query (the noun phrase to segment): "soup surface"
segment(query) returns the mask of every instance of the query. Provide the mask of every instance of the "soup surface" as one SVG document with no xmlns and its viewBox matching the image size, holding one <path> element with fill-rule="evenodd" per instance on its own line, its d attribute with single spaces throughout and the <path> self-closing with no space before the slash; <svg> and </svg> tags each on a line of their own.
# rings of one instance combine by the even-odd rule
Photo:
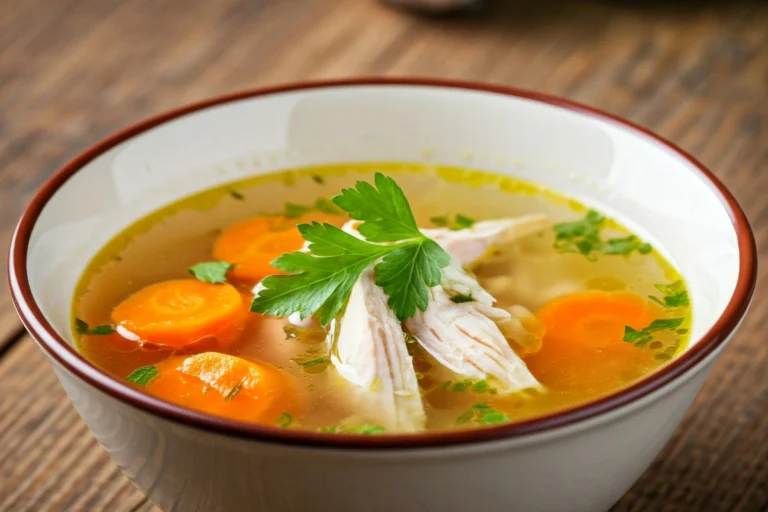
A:
<svg viewBox="0 0 768 512">
<path fill-rule="evenodd" d="M 653 248 L 615 222 L 573 200 L 523 181 L 479 171 L 418 164 L 364 164 L 300 169 L 262 176 L 203 192 L 170 205 L 129 227 L 107 244 L 86 269 L 73 299 L 73 322 L 78 348 L 87 359 L 114 376 L 148 393 L 183 406 L 242 421 L 329 432 L 374 434 L 386 431 L 456 429 L 518 421 L 566 409 L 616 391 L 659 368 L 685 348 L 691 316 L 687 291 L 681 277 Z M 391 176 L 404 191 L 419 228 L 440 228 L 451 236 L 469 232 L 482 220 L 545 214 L 552 222 L 536 232 L 494 246 L 481 258 L 465 266 L 510 319 L 496 320 L 514 353 L 541 386 L 511 390 L 493 377 L 468 377 L 446 366 L 409 332 L 410 322 L 403 323 L 408 353 L 418 387 L 416 406 L 423 407 L 423 428 L 384 427 L 380 411 L 365 407 L 366 394 L 382 393 L 378 376 L 362 391 L 333 360 L 333 343 L 326 343 L 329 327 L 311 319 L 270 317 L 249 311 L 255 284 L 276 271 L 269 263 L 282 254 L 300 249 L 304 243 L 296 225 L 316 221 L 343 227 L 351 218 L 330 199 L 359 180 L 373 183 L 375 171 Z M 459 294 L 450 297 L 457 310 L 477 299 Z M 398 414 L 398 390 L 389 403 Z M 451 328 L 461 330 L 460 319 Z"/>
</svg>

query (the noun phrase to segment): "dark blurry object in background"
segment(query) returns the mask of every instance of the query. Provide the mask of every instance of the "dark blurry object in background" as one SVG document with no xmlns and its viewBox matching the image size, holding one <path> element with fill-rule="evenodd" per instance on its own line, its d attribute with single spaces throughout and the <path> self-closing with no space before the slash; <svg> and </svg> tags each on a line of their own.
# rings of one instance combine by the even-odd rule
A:
<svg viewBox="0 0 768 512">
<path fill-rule="evenodd" d="M 380 0 L 385 4 L 395 7 L 425 14 L 441 14 L 458 13 L 462 11 L 473 10 L 479 7 L 483 4 L 483 0 Z"/>
</svg>

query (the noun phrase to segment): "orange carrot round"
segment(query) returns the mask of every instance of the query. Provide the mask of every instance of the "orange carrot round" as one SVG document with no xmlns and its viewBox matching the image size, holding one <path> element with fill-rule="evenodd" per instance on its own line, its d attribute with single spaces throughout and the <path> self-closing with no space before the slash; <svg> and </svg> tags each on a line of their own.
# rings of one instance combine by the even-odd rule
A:
<svg viewBox="0 0 768 512">
<path fill-rule="evenodd" d="M 537 378 L 546 386 L 552 390 L 594 394 L 609 392 L 658 366 L 651 351 L 623 341 L 626 326 L 642 331 L 660 313 L 642 297 L 633 293 L 617 292 L 587 291 L 557 298 L 545 305 L 537 314 L 538 319 L 545 325 L 546 331 L 540 351 L 525 358 L 525 362 Z"/>
<path fill-rule="evenodd" d="M 157 374 L 144 388 L 149 393 L 170 402 L 211 414 L 242 421 L 271 423 L 284 412 L 293 415 L 299 410 L 297 396 L 287 377 L 269 365 L 249 361 L 235 356 L 214 352 L 206 352 L 188 357 L 176 356 L 156 364 Z"/>
<path fill-rule="evenodd" d="M 228 274 L 231 279 L 247 283 L 254 284 L 266 276 L 281 273 L 270 264 L 282 254 L 299 250 L 303 245 L 304 241 L 296 226 L 301 223 L 324 222 L 338 224 L 341 217 L 320 213 L 310 213 L 299 218 L 271 217 L 257 217 L 237 223 L 225 229 L 215 242 L 213 248 L 213 258 L 235 264 Z"/>
<path fill-rule="evenodd" d="M 245 326 L 247 311 L 243 304 L 243 298 L 236 288 L 228 284 L 213 284 L 191 279 L 166 281 L 148 286 L 128 297 L 113 310 L 112 319 L 119 327 L 118 332 L 123 329 L 136 336 L 141 340 L 153 344 L 181 348 L 214 340 L 214 345 L 222 347 L 231 343 L 240 335 Z"/>
</svg>

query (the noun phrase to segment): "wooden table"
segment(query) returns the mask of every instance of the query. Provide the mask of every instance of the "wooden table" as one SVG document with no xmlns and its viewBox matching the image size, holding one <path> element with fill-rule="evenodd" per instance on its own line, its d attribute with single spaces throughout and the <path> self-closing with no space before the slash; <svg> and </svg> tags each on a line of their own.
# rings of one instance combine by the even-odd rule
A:
<svg viewBox="0 0 768 512">
<path fill-rule="evenodd" d="M 0 242 L 3 261 L 15 221 L 37 187 L 56 169 L 86 146 L 119 128 L 154 113 L 212 95 L 276 82 L 355 75 L 428 75 L 488 81 L 551 92 L 611 111 L 651 128 L 693 153 L 732 189 L 753 223 L 761 258 L 768 253 L 768 4 L 744 1 L 651 1 L 497 0 L 471 18 L 425 19 L 390 10 L 370 0 L 237 0 L 196 2 L 156 0 L 113 2 L 102 0 L 0 0 Z M 764 270 L 760 275 L 755 303 L 741 330 L 721 358 L 699 398 L 670 443 L 637 484 L 614 508 L 618 511 L 768 511 L 768 339 L 768 289 Z M 73 410 L 43 356 L 23 330 L 12 309 L 6 288 L 0 289 L 0 511 L 146 511 L 154 509 L 110 461 Z"/>
</svg>

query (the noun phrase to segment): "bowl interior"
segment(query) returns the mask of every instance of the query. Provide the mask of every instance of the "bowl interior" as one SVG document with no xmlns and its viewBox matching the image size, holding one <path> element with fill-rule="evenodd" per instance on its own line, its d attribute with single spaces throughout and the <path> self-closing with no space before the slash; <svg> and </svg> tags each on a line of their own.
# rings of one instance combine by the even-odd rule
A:
<svg viewBox="0 0 768 512">
<path fill-rule="evenodd" d="M 44 207 L 32 231 L 28 251 L 27 270 L 32 293 L 43 314 L 61 337 L 71 343 L 69 312 L 75 286 L 86 265 L 108 240 L 134 221 L 172 201 L 210 187 L 246 177 L 291 168 L 332 163 L 378 161 L 420 161 L 476 168 L 535 181 L 614 216 L 661 251 L 679 270 L 689 284 L 694 316 L 691 347 L 718 320 L 734 291 L 739 270 L 739 251 L 733 221 L 717 190 L 686 158 L 647 134 L 605 117 L 531 99 L 452 87 L 390 84 L 386 85 L 339 85 L 275 93 L 235 100 L 172 118 L 119 142 L 92 158 L 59 188 Z"/>
</svg>

